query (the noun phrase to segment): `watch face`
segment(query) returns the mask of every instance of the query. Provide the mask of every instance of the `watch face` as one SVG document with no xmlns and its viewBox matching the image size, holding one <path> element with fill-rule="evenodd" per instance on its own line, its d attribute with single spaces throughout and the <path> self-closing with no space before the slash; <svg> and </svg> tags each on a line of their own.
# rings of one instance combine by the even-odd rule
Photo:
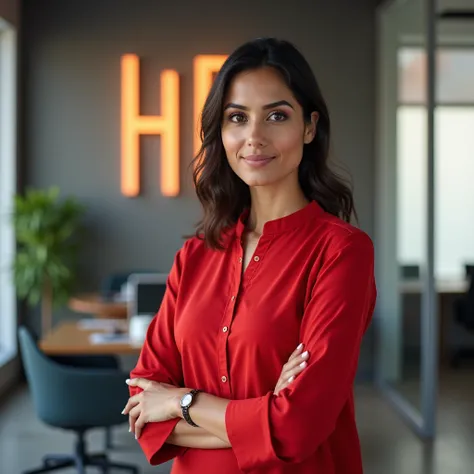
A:
<svg viewBox="0 0 474 474">
<path fill-rule="evenodd" d="M 192 395 L 188 393 L 189 394 L 184 395 L 182 399 L 181 400 L 181 407 L 186 407 L 190 405 L 193 399 Z"/>
</svg>

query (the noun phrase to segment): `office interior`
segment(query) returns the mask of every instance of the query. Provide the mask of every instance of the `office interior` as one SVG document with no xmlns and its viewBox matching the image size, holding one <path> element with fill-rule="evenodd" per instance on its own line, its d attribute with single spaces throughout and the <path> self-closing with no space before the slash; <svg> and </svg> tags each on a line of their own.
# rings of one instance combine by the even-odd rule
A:
<svg viewBox="0 0 474 474">
<path fill-rule="evenodd" d="M 329 106 L 333 124 L 333 160 L 350 171 L 360 226 L 375 242 L 378 304 L 362 345 L 355 385 L 357 417 L 366 474 L 469 474 L 473 470 L 474 406 L 474 223 L 471 210 L 474 199 L 474 6 L 473 0 L 321 0 L 230 2 L 212 0 L 171 2 L 111 0 L 93 2 L 49 0 L 0 0 L 0 474 L 20 474 L 39 467 L 51 453 L 71 455 L 84 447 L 73 432 L 43 423 L 32 380 L 39 369 L 34 354 L 40 353 L 55 366 L 91 371 L 105 368 L 124 380 L 139 354 L 142 333 L 161 298 L 166 277 L 176 253 L 200 216 L 200 207 L 193 189 L 190 164 L 196 147 L 195 118 L 219 64 L 240 43 L 260 36 L 277 36 L 294 42 L 310 62 Z M 18 242 L 12 215 L 16 195 L 24 195 L 29 188 L 42 192 L 56 186 L 62 199 L 72 198 L 81 217 L 74 289 L 58 307 L 44 297 L 31 307 L 21 296 L 12 267 Z M 140 137 L 137 162 L 127 164 L 140 170 L 138 182 L 123 180 L 124 90 L 137 95 L 141 116 L 160 116 L 164 99 L 162 88 L 167 70 L 176 85 L 170 110 L 179 138 L 179 154 L 166 173 L 163 166 L 164 145 L 157 134 Z M 105 451 L 111 462 L 130 465 L 142 473 L 170 473 L 171 463 L 149 467 L 124 418 L 111 429 L 93 429 L 82 438 L 88 451 Z M 138 80 L 135 91 L 125 78 L 134 71 Z M 115 377 L 103 387 L 113 392 Z M 56 382 L 65 390 L 68 378 Z M 33 375 L 27 378 L 29 356 Z M 80 472 L 72 466 L 60 472 Z"/>
</svg>

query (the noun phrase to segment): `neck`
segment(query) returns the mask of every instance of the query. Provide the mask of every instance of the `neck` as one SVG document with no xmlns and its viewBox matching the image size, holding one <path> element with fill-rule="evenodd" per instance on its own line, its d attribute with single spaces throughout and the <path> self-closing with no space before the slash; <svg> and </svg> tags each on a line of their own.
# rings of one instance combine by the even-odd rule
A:
<svg viewBox="0 0 474 474">
<path fill-rule="evenodd" d="M 304 195 L 302 191 L 299 187 L 291 192 L 272 191 L 263 186 L 261 187 L 255 187 L 251 188 L 251 205 L 249 217 L 247 223 L 247 230 L 259 235 L 263 234 L 263 228 L 266 222 L 284 217 L 294 213 L 305 207 L 309 202 Z"/>
</svg>

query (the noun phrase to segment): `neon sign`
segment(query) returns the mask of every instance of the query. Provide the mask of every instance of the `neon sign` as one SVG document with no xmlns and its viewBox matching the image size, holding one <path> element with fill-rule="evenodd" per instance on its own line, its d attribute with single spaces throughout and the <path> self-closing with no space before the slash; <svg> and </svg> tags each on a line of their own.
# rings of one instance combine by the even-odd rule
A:
<svg viewBox="0 0 474 474">
<path fill-rule="evenodd" d="M 160 187 L 163 195 L 171 197 L 178 196 L 180 189 L 180 169 L 179 130 L 180 126 L 179 107 L 179 76 L 176 70 L 163 70 L 160 75 L 160 88 L 161 116 L 140 115 L 139 104 L 140 93 L 139 82 L 139 59 L 137 55 L 128 54 L 121 57 L 121 191 L 125 196 L 134 197 L 140 195 L 140 152 L 139 141 L 140 135 L 161 135 L 161 178 Z M 193 64 L 194 86 L 194 109 L 193 113 L 194 123 L 193 152 L 197 153 L 201 144 L 198 134 L 198 123 L 200 114 L 213 80 L 213 75 L 219 70 L 226 58 L 226 55 L 199 55 L 194 58 Z"/>
</svg>

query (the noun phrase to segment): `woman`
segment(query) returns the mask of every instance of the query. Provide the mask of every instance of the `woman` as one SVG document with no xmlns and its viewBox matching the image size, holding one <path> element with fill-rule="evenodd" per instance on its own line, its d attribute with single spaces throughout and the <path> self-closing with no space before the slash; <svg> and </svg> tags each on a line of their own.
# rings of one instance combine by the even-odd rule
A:
<svg viewBox="0 0 474 474">
<path fill-rule="evenodd" d="M 352 390 L 361 339 L 369 323 L 375 303 L 373 245 L 368 236 L 348 223 L 354 208 L 351 191 L 327 166 L 331 126 L 327 108 L 311 69 L 300 53 L 290 43 L 273 39 L 259 39 L 241 46 L 228 58 L 216 78 L 202 112 L 202 136 L 203 142 L 194 175 L 197 194 L 205 211 L 196 236 L 188 240 L 176 256 L 169 278 L 166 296 L 151 326 L 137 365 L 130 377 L 131 397 L 123 412 L 130 416 L 130 426 L 151 464 L 158 464 L 174 458 L 173 473 L 359 474 L 362 469 Z"/>
</svg>

